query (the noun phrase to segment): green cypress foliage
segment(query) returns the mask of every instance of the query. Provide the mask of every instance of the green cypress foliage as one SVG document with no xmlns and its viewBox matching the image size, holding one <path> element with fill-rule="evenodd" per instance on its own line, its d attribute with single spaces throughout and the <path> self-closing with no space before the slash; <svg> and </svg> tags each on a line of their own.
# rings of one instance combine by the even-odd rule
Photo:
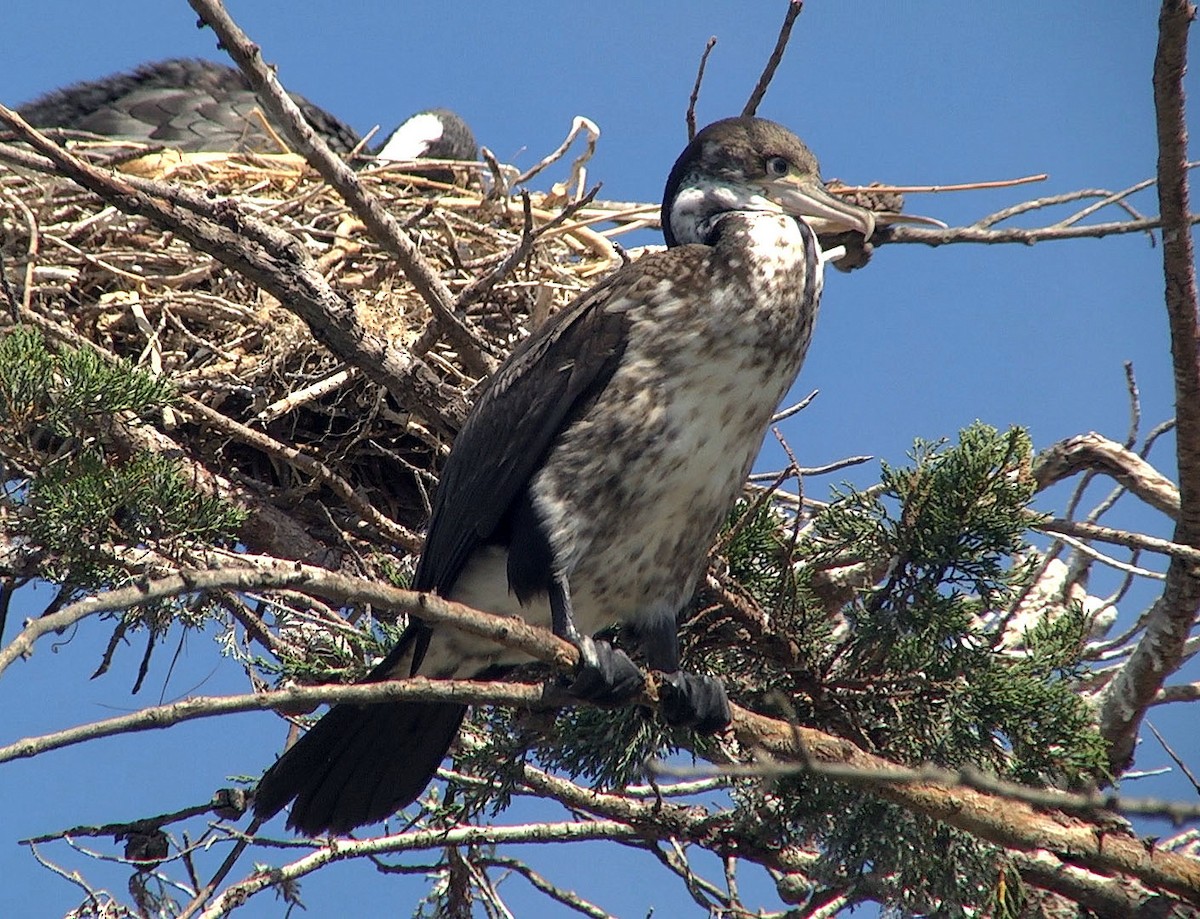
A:
<svg viewBox="0 0 1200 919">
<path fill-rule="evenodd" d="M 113 425 L 137 424 L 140 416 L 169 404 L 173 397 L 169 383 L 123 362 L 107 362 L 92 351 L 50 347 L 38 331 L 22 325 L 0 338 L 0 430 L 9 454 L 28 458 L 24 471 L 8 470 L 6 486 L 13 527 L 41 551 L 45 561 L 39 575 L 74 588 L 107 586 L 122 580 L 125 566 L 113 548 L 165 547 L 180 538 L 207 544 L 231 540 L 242 520 L 241 513 L 222 499 L 202 493 L 182 474 L 176 460 L 150 450 L 114 451 L 109 435 Z"/>
<path fill-rule="evenodd" d="M 1039 785 L 1074 786 L 1103 774 L 1103 747 L 1086 704 L 1074 690 L 1087 623 L 1080 609 L 1068 608 L 1035 624 L 1013 648 L 1000 646 L 1008 611 L 1034 573 L 1024 535 L 1032 519 L 1031 445 L 1027 433 L 975 424 L 961 432 L 958 444 L 917 442 L 906 468 L 883 467 L 880 485 L 864 491 L 839 489 L 833 502 L 801 527 L 770 503 L 739 507 L 731 518 L 724 559 L 732 582 L 764 614 L 763 634 L 750 637 L 687 631 L 686 665 L 722 675 L 735 699 L 851 739 L 863 747 L 904 765 L 974 766 L 1008 779 Z M 934 912 L 948 904 L 988 905 L 1002 915 L 1021 899 L 1012 872 L 996 850 L 970 836 L 830 779 L 804 774 L 733 781 L 734 821 L 782 828 L 785 841 L 815 846 L 822 856 L 814 877 L 833 881 L 867 877 L 901 909 Z M 641 780 L 643 759 L 683 749 L 704 755 L 704 740 L 674 733 L 641 713 L 573 709 L 540 726 L 513 714 L 488 710 L 476 716 L 494 740 L 472 750 L 463 765 L 482 769 L 504 789 L 506 764 L 527 750 L 541 763 L 608 786 Z M 820 571 L 854 563 L 876 572 L 847 600 L 831 609 L 815 582 Z"/>
</svg>

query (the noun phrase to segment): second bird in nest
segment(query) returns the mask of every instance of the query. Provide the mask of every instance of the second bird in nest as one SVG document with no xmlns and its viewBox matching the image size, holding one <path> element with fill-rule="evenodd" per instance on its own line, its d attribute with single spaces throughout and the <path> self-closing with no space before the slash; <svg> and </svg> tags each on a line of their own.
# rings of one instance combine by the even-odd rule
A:
<svg viewBox="0 0 1200 919">
<path fill-rule="evenodd" d="M 243 74 L 230 66 L 199 59 L 173 59 L 146 64 L 129 71 L 55 90 L 17 109 L 34 128 L 64 130 L 130 141 L 158 144 L 186 152 L 232 152 L 281 153 L 280 140 L 263 126 L 269 119 Z M 407 119 L 371 151 L 363 152 L 375 162 L 409 161 L 419 159 L 472 161 L 478 158 L 478 146 L 470 129 L 458 115 L 447 109 L 437 108 L 420 112 Z M 359 146 L 362 138 L 346 123 L 296 93 L 291 96 L 305 118 L 336 154 L 347 155 Z M 424 173 L 446 182 L 454 178 L 447 170 Z M 283 134 L 277 125 L 271 124 L 276 135 Z"/>
</svg>

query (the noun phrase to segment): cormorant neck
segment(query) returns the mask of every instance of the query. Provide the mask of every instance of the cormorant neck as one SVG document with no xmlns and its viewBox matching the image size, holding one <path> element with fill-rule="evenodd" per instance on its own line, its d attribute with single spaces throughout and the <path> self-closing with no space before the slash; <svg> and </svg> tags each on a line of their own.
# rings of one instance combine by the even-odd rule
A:
<svg viewBox="0 0 1200 919">
<path fill-rule="evenodd" d="M 716 182 L 699 177 L 683 183 L 670 202 L 663 228 L 668 247 L 693 243 L 712 245 L 716 237 L 721 217 L 732 212 L 782 212 L 780 207 L 752 189 L 734 184 Z"/>
</svg>

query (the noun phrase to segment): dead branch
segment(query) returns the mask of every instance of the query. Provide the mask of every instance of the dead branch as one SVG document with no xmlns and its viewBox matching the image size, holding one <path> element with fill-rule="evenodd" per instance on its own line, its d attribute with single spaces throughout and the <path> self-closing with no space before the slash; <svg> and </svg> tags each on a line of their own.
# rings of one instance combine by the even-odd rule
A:
<svg viewBox="0 0 1200 919">
<path fill-rule="evenodd" d="M 1200 549 L 1167 540 L 1080 521 L 1072 521 L 1058 518 L 1032 520 L 1032 528 L 1055 534 L 1065 534 L 1079 539 L 1094 540 L 1125 546 L 1129 548 L 1146 550 L 1169 556 L 1192 565 L 1200 564 Z"/>
<path fill-rule="evenodd" d="M 295 881 L 332 862 L 352 858 L 460 846 L 491 846 L 512 843 L 522 844 L 601 840 L 628 840 L 640 838 L 638 830 L 615 821 L 593 820 L 592 821 L 530 824 L 518 826 L 459 826 L 446 829 L 437 828 L 363 840 L 331 839 L 314 852 L 284 866 L 257 871 L 244 880 L 227 888 L 201 915 L 203 919 L 218 919 L 252 895 L 282 882 Z"/>
<path fill-rule="evenodd" d="M 793 26 L 803 8 L 803 0 L 789 0 L 788 7 L 773 50 L 749 98 L 742 111 L 742 116 L 754 116 L 772 80 L 785 52 Z"/>
<path fill-rule="evenodd" d="M 1163 228 L 1163 265 L 1175 384 L 1177 465 L 1179 472 L 1180 508 L 1173 543 L 1200 547 L 1200 367 L 1197 356 L 1198 328 L 1196 279 L 1191 238 L 1187 165 L 1187 140 L 1182 81 L 1186 69 L 1187 37 L 1196 8 L 1186 0 L 1163 0 L 1159 21 L 1159 37 L 1153 80 L 1159 150 L 1158 189 Z M 1145 630 L 1133 654 L 1104 691 L 1100 711 L 1100 729 L 1110 745 L 1110 766 L 1116 775 L 1130 764 L 1142 718 L 1168 677 L 1177 669 L 1200 603 L 1200 575 L 1194 562 L 1173 554 L 1162 595 L 1148 616 Z"/>
<path fill-rule="evenodd" d="M 716 36 L 711 36 L 707 41 L 699 63 L 695 80 L 689 99 L 686 115 L 687 135 L 689 143 L 696 137 L 696 123 L 695 110 L 708 59 L 717 42 Z"/>
<path fill-rule="evenodd" d="M 578 661 L 578 649 L 545 631 L 520 620 L 483 613 L 430 594 L 422 594 L 304 564 L 265 557 L 237 555 L 238 564 L 212 570 L 185 570 L 167 577 L 144 580 L 132 586 L 99 593 L 27 622 L 25 627 L 0 653 L 0 675 L 15 660 L 29 655 L 38 639 L 101 612 L 127 609 L 140 604 L 189 592 L 223 590 L 249 591 L 267 588 L 291 588 L 342 604 L 363 603 L 394 612 L 415 615 L 431 623 L 451 622 L 454 626 L 559 665 L 571 667 Z"/>
<path fill-rule="evenodd" d="M 1066 439 L 1039 453 L 1035 460 L 1032 471 L 1040 491 L 1081 471 L 1090 470 L 1106 474 L 1147 503 L 1174 519 L 1178 517 L 1180 504 L 1179 492 L 1175 485 L 1144 459 L 1129 449 L 1096 433 L 1092 432 Z"/>
<path fill-rule="evenodd" d="M 779 762 L 815 764 L 892 802 L 963 829 L 1002 846 L 1028 851 L 1043 847 L 1070 854 L 1077 863 L 1094 869 L 1131 874 L 1153 887 L 1167 889 L 1200 903 L 1200 865 L 1192 859 L 1155 850 L 1116 827 L 1101 827 L 1062 812 L 1045 814 L 1010 796 L 930 781 L 832 735 L 734 707 L 733 734 L 743 749 L 761 751 Z M 535 705 L 543 698 L 539 686 L 416 679 L 352 687 L 318 687 L 219 699 L 192 700 L 117 719 L 15 744 L 0 751 L 0 761 L 124 730 L 140 729 L 233 711 L 290 706 L 319 699 L 363 702 L 368 699 L 437 698 L 466 702 Z M 254 572 L 236 572 L 253 586 L 284 581 L 316 593 L 349 596 L 396 608 L 412 603 L 426 619 L 447 622 L 511 644 L 559 666 L 574 666 L 575 650 L 544 630 L 408 592 L 336 576 L 316 579 L 301 566 L 281 566 L 267 577 L 254 577 Z M 76 621 L 99 606 L 136 603 L 139 595 L 206 589 L 214 583 L 229 584 L 233 572 L 190 572 L 188 578 L 162 579 L 154 585 L 109 592 L 103 602 L 83 601 L 48 617 L 50 629 Z M 662 832 L 681 832 L 680 817 L 660 801 L 637 802 L 623 796 L 579 791 L 573 804 Z M 545 776 L 541 781 L 563 792 L 564 781 Z"/>
<path fill-rule="evenodd" d="M 329 150 L 327 145 L 312 129 L 262 58 L 261 50 L 232 19 L 218 0 L 188 0 L 196 13 L 217 35 L 221 44 L 243 73 L 273 119 L 284 127 L 289 139 L 329 184 L 334 187 L 382 246 L 395 256 L 406 276 L 427 303 L 440 327 L 444 328 L 466 365 L 480 376 L 488 375 L 497 364 L 482 341 L 454 312 L 452 295 L 409 238 L 376 198 L 367 192 L 353 171 Z"/>
<path fill-rule="evenodd" d="M 975 225 L 942 229 L 925 226 L 891 225 L 881 228 L 871 240 L 876 244 L 922 244 L 933 246 L 968 243 L 989 244 L 1017 243 L 1031 245 L 1041 242 L 1086 238 L 1102 238 L 1112 235 L 1146 232 L 1164 226 L 1160 218 L 1139 219 L 1063 227 L 1055 225 L 1031 229 L 1017 228 L 985 229 Z M 1200 215 L 1190 214 L 1185 219 L 1186 226 L 1200 223 Z"/>
</svg>

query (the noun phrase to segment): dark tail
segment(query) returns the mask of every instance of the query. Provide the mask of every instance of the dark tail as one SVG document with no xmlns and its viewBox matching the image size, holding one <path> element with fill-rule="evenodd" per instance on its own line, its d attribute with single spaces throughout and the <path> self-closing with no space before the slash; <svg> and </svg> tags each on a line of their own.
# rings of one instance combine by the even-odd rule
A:
<svg viewBox="0 0 1200 919">
<path fill-rule="evenodd" d="M 265 773 L 255 793 L 254 811 L 264 821 L 295 799 L 287 825 L 303 834 L 344 833 L 360 825 L 377 822 L 414 801 L 427 788 L 456 734 L 467 707 L 458 704 L 406 702 L 365 705 L 336 705 Z"/>
</svg>

